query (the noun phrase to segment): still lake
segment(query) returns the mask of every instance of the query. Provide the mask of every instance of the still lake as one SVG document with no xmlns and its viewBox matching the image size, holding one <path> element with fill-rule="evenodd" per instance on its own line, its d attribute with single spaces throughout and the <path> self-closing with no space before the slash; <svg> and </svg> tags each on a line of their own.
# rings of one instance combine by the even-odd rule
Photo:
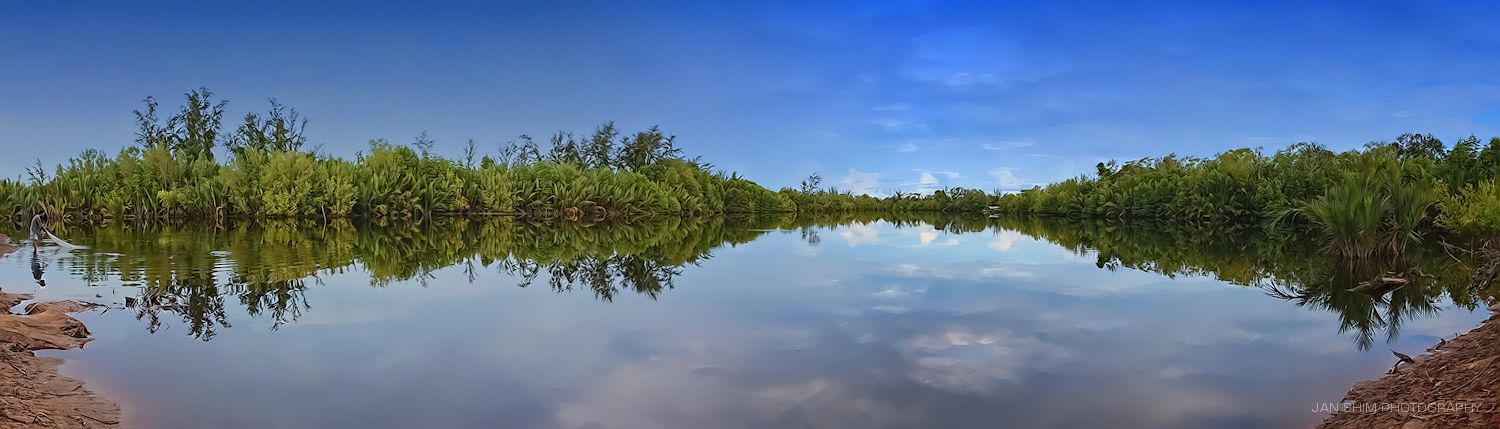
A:
<svg viewBox="0 0 1500 429">
<path fill-rule="evenodd" d="M 76 299 L 109 304 L 112 309 L 79 314 L 96 338 L 82 350 L 40 352 L 67 360 L 62 371 L 122 406 L 126 425 L 141 428 L 917 428 L 1066 427 L 1213 428 L 1306 427 L 1326 416 L 1312 411 L 1319 403 L 1338 402 L 1353 382 L 1379 377 L 1394 361 L 1390 349 L 1413 354 L 1477 325 L 1489 312 L 1458 284 L 1467 274 L 1442 252 L 1419 252 L 1393 267 L 1346 267 L 1319 257 L 1307 240 L 1244 232 L 934 217 L 891 220 L 846 215 L 839 218 L 716 218 L 623 224 L 534 226 L 510 219 L 448 220 L 419 224 L 241 222 L 223 226 L 112 226 L 57 231 L 84 250 L 28 246 L 0 260 L 0 289 L 36 293 L 39 300 Z M 1411 284 L 1383 294 L 1350 292 L 1363 279 L 1389 271 L 1419 273 Z"/>
</svg>

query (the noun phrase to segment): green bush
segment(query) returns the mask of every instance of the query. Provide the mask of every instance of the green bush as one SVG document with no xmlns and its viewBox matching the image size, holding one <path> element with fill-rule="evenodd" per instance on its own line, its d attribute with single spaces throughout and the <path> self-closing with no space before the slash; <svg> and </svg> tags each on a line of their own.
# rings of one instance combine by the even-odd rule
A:
<svg viewBox="0 0 1500 429">
<path fill-rule="evenodd" d="M 1500 235 L 1500 180 L 1492 179 L 1464 188 L 1456 193 L 1448 195 L 1439 202 L 1440 214 L 1438 223 L 1448 229 L 1462 232 L 1483 234 L 1493 236 Z"/>
</svg>

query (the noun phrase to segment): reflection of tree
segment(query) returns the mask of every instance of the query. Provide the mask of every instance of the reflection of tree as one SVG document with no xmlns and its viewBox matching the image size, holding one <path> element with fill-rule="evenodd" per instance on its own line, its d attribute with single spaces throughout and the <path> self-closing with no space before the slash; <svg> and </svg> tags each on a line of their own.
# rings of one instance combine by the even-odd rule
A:
<svg viewBox="0 0 1500 429">
<path fill-rule="evenodd" d="M 1376 333 L 1384 330 L 1388 342 L 1398 338 L 1404 319 L 1435 316 L 1444 297 L 1469 310 L 1478 307 L 1482 294 L 1467 287 L 1474 262 L 1449 255 L 1434 244 L 1409 250 L 1399 259 L 1369 259 L 1353 260 L 1327 257 L 1317 250 L 1317 240 L 1293 231 L 1252 228 L 1225 228 L 1187 227 L 1137 222 L 1126 225 L 1099 222 L 1001 218 L 998 224 L 1033 237 L 1049 240 L 1082 255 L 1090 251 L 1097 252 L 1097 266 L 1108 269 L 1129 268 L 1166 275 L 1206 275 L 1234 284 L 1261 287 L 1271 296 L 1302 306 L 1337 313 L 1342 333 L 1352 332 L 1356 343 L 1362 350 L 1372 347 Z"/>
<path fill-rule="evenodd" d="M 185 324 L 189 325 L 189 334 L 205 341 L 211 340 L 216 334 L 216 326 L 230 327 L 230 323 L 225 312 L 223 296 L 219 292 L 212 273 L 185 272 L 173 278 L 158 282 L 152 282 L 141 289 L 139 298 L 133 301 L 127 301 L 127 305 L 135 307 L 137 320 L 145 320 L 149 331 L 155 333 L 162 327 L 161 316 L 162 311 L 179 315 Z"/>
<path fill-rule="evenodd" d="M 267 313 L 273 322 L 272 329 L 276 329 L 283 324 L 297 321 L 303 311 L 310 308 L 305 298 L 306 280 L 297 279 L 268 282 L 231 282 L 228 293 L 238 296 L 241 304 L 245 306 L 248 314 L 253 317 Z"/>
<path fill-rule="evenodd" d="M 212 339 L 219 327 L 230 327 L 224 297 L 235 297 L 251 317 L 270 317 L 273 329 L 296 320 L 310 308 L 304 293 L 323 273 L 362 272 L 370 275 L 372 287 L 384 287 L 396 282 L 414 281 L 425 285 L 437 270 L 461 264 L 472 283 L 481 267 L 491 267 L 519 278 L 523 287 L 543 277 L 551 289 L 561 292 L 586 289 L 600 300 L 611 301 L 622 293 L 633 292 L 654 299 L 673 285 L 683 266 L 705 261 L 715 247 L 748 242 L 765 233 L 768 218 L 714 218 L 696 219 L 668 218 L 650 222 L 624 223 L 531 225 L 511 218 L 469 219 L 442 219 L 425 223 L 379 223 L 356 226 L 349 222 L 245 221 L 223 226 L 201 225 L 113 225 L 75 233 L 92 249 L 63 262 L 65 269 L 95 285 L 113 277 L 125 285 L 138 287 L 138 295 L 126 300 L 153 333 L 163 328 L 163 314 L 177 314 L 189 328 L 189 334 L 206 341 Z"/>
<path fill-rule="evenodd" d="M 821 237 L 816 229 L 808 227 L 799 228 L 799 234 L 802 240 L 810 246 L 816 247 L 821 244 Z"/>
<path fill-rule="evenodd" d="M 1363 350 L 1373 346 L 1375 333 L 1384 330 L 1389 342 L 1398 338 L 1403 320 L 1410 317 L 1429 317 L 1438 314 L 1441 298 L 1455 290 L 1444 287 L 1441 279 L 1424 275 L 1420 269 L 1409 268 L 1394 261 L 1382 259 L 1342 263 L 1348 261 L 1327 261 L 1310 265 L 1310 275 L 1299 280 L 1272 278 L 1258 284 L 1272 296 L 1287 300 L 1297 305 L 1337 313 L 1340 319 L 1340 333 L 1353 332 L 1356 344 Z M 1460 293 L 1452 298 L 1457 302 L 1473 296 L 1465 289 L 1459 289 Z M 1408 283 L 1385 283 L 1384 278 L 1404 278 Z"/>
<path fill-rule="evenodd" d="M 602 258 L 591 255 L 574 260 L 550 264 L 543 264 L 533 260 L 509 260 L 498 263 L 501 270 L 520 279 L 518 286 L 525 287 L 530 286 L 541 273 L 547 274 L 549 287 L 560 292 L 572 291 L 576 285 L 586 286 L 598 299 L 610 302 L 619 291 L 628 290 L 656 299 L 663 290 L 674 288 L 673 279 L 682 272 L 680 266 L 664 265 L 658 262 L 635 256 L 613 256 Z"/>
<path fill-rule="evenodd" d="M 811 216 L 786 214 L 692 218 L 673 217 L 633 223 L 531 224 L 513 218 L 443 219 L 420 223 L 372 223 L 288 221 L 241 221 L 224 226 L 202 225 L 173 226 L 121 224 L 70 233 L 92 248 L 60 263 L 62 268 L 94 285 L 112 278 L 139 289 L 138 297 L 128 300 L 153 332 L 161 328 L 161 312 L 177 314 L 197 339 L 212 339 L 218 327 L 229 327 L 224 296 L 233 296 L 251 317 L 270 317 L 273 328 L 293 322 L 311 308 L 304 294 L 325 273 L 363 272 L 375 287 L 413 281 L 425 285 L 439 269 L 461 265 L 471 283 L 481 270 L 493 269 L 514 277 L 522 288 L 541 282 L 556 292 L 586 291 L 603 302 L 631 292 L 653 299 L 671 288 L 685 266 L 706 262 L 716 248 L 747 243 L 772 230 L 797 231 L 805 242 L 818 243 L 818 228 L 884 222 L 899 227 L 932 227 L 955 234 L 994 231 L 998 226 L 1061 245 L 1080 255 L 1094 254 L 1099 268 L 1141 270 L 1169 276 L 1206 275 L 1234 284 L 1260 287 L 1273 296 L 1302 306 L 1338 313 L 1341 332 L 1352 332 L 1359 347 L 1369 348 L 1380 330 L 1394 340 L 1406 318 L 1432 316 L 1443 298 L 1472 310 L 1481 296 L 1465 287 L 1476 265 L 1463 255 L 1454 257 L 1436 247 L 1411 248 L 1401 260 L 1347 262 L 1323 257 L 1315 241 L 1295 232 L 1254 228 L 1196 228 L 1146 222 L 1096 222 L 956 216 L 934 213 L 852 213 Z M 1399 286 L 1382 281 L 1388 277 L 1406 280 Z"/>
</svg>

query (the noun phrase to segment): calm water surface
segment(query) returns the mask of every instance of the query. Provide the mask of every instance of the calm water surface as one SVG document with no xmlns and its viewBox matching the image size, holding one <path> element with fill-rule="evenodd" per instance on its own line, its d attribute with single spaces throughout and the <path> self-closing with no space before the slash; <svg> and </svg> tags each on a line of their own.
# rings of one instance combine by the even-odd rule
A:
<svg viewBox="0 0 1500 429">
<path fill-rule="evenodd" d="M 1413 353 L 1470 328 L 1488 315 L 1443 278 L 1460 270 L 1433 256 L 1398 267 L 1437 275 L 1377 298 L 1348 291 L 1362 271 L 1331 267 L 1302 245 L 1222 231 L 1178 231 L 996 221 L 706 220 L 633 225 L 533 227 L 500 220 L 398 226 L 289 224 L 73 229 L 58 234 L 90 248 L 72 251 L 43 246 L 34 259 L 30 247 L 0 259 L 0 285 L 7 291 L 36 292 L 41 300 L 72 298 L 109 303 L 114 309 L 80 315 L 97 338 L 82 350 L 43 353 L 68 359 L 63 371 L 122 405 L 128 425 L 141 428 L 488 427 L 531 428 L 690 428 L 1293 427 L 1313 425 L 1324 416 L 1311 411 L 1317 403 L 1338 401 L 1353 381 L 1377 377 L 1393 363 L 1389 349 Z M 37 267 L 47 285 L 41 289 L 33 277 Z"/>
</svg>

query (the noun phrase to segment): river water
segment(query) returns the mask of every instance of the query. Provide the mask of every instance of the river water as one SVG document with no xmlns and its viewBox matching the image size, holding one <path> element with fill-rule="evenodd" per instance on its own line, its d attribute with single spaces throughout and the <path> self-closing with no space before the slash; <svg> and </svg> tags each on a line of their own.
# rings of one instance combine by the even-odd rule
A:
<svg viewBox="0 0 1500 429">
<path fill-rule="evenodd" d="M 1353 382 L 1379 377 L 1394 362 L 1390 349 L 1411 354 L 1471 328 L 1489 314 L 1460 286 L 1464 265 L 1438 252 L 1418 252 L 1393 266 L 1347 267 L 1318 256 L 1309 239 L 1244 232 L 1005 220 L 844 216 L 840 218 L 717 218 L 594 225 L 530 225 L 510 219 L 444 220 L 422 224 L 239 222 L 231 225 L 121 226 L 64 229 L 58 235 L 87 248 L 29 247 L 0 259 L 0 289 L 37 293 L 40 300 L 77 299 L 108 304 L 112 309 L 79 314 L 97 338 L 81 350 L 41 353 L 66 359 L 63 372 L 122 405 L 127 426 L 145 428 L 447 428 L 958 428 L 1031 427 L 1247 428 L 1311 426 L 1323 418 L 1317 404 L 1338 401 Z M 1349 292 L 1363 280 L 1389 272 L 1418 273 L 1408 285 L 1386 293 Z"/>
</svg>

